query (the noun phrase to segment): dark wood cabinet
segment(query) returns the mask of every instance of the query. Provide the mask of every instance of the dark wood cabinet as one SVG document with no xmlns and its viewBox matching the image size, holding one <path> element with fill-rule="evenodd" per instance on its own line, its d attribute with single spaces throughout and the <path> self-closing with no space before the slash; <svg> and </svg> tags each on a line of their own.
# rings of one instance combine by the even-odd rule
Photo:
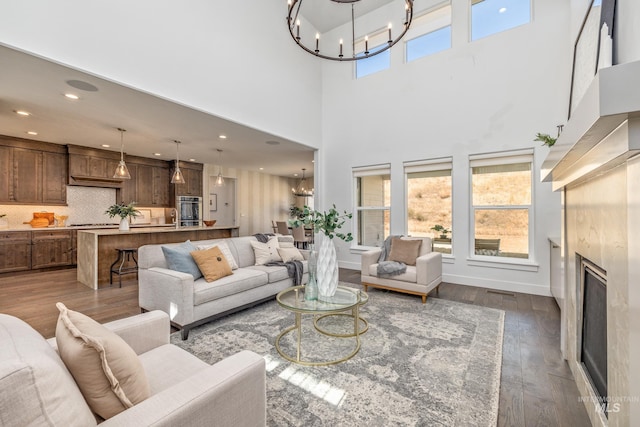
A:
<svg viewBox="0 0 640 427">
<path fill-rule="evenodd" d="M 171 177 L 170 169 L 167 164 L 167 167 L 153 167 L 153 206 L 170 207 L 174 207 L 170 195 L 170 189 L 172 184 L 170 183 Z"/>
<path fill-rule="evenodd" d="M 31 231 L 17 232 L 6 232 L 0 233 L 0 273 L 23 271 L 31 269 Z"/>
<path fill-rule="evenodd" d="M 133 202 L 137 202 L 137 165 L 130 163 L 127 166 L 132 179 L 123 180 L 117 199 L 119 203 L 129 204 Z"/>
<path fill-rule="evenodd" d="M 173 207 L 170 195 L 170 164 L 164 161 L 131 156 L 130 160 L 126 162 L 132 179 L 123 181 L 117 201 L 127 204 L 135 201 L 137 206 L 142 207 Z"/>
<path fill-rule="evenodd" d="M 31 268 L 34 269 L 63 266 L 67 266 L 72 264 L 72 238 L 71 231 L 55 230 L 50 231 L 38 231 L 32 233 L 32 249 L 31 260 L 32 258 Z"/>
<path fill-rule="evenodd" d="M 75 185 L 114 188 L 120 188 L 123 181 L 121 178 L 113 178 L 117 166 L 121 155 L 117 152 L 97 149 L 72 145 L 68 145 L 68 179 L 69 185 Z"/>
<path fill-rule="evenodd" d="M 154 205 L 153 190 L 154 185 L 153 176 L 153 167 L 151 166 L 138 164 L 137 169 L 136 185 L 137 193 L 137 205 L 147 207 Z"/>
<path fill-rule="evenodd" d="M 174 196 L 195 196 L 202 197 L 203 193 L 203 164 L 180 162 L 180 168 L 186 183 L 174 185 Z"/>
<path fill-rule="evenodd" d="M 66 204 L 66 185 L 67 175 L 66 146 L 3 136 L 0 136 L 0 203 L 23 204 L 37 204 L 60 205 Z"/>
</svg>

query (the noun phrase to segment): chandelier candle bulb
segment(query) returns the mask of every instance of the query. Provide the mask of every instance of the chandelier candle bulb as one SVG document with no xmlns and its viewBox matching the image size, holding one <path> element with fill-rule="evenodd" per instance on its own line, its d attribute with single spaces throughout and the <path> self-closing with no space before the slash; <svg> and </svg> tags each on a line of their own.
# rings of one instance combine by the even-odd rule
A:
<svg viewBox="0 0 640 427">
<path fill-rule="evenodd" d="M 319 40 L 320 36 L 319 33 L 316 33 L 316 45 L 315 52 L 318 53 L 319 51 Z"/>
<path fill-rule="evenodd" d="M 299 18 L 296 22 L 296 28 L 297 30 L 296 37 L 299 41 L 300 37 L 300 22 Z"/>
<path fill-rule="evenodd" d="M 343 56 L 343 39 L 340 39 L 339 44 L 339 57 L 342 58 Z"/>
<path fill-rule="evenodd" d="M 369 52 L 368 47 L 368 36 L 365 36 L 365 55 L 368 55 Z"/>
<path fill-rule="evenodd" d="M 388 43 L 392 43 L 392 35 L 391 28 L 392 30 L 392 25 L 390 22 L 388 25 Z"/>
</svg>

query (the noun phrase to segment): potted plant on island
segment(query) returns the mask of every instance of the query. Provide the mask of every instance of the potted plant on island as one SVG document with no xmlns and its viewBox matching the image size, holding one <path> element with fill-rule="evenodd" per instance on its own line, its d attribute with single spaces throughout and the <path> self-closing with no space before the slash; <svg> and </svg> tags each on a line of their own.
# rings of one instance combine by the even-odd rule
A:
<svg viewBox="0 0 640 427">
<path fill-rule="evenodd" d="M 136 217 L 139 215 L 139 211 L 135 207 L 135 202 L 131 202 L 130 204 L 126 205 L 124 203 L 111 205 L 105 212 L 111 218 L 118 216 L 121 218 L 119 228 L 122 231 L 129 231 L 129 217 Z"/>
<path fill-rule="evenodd" d="M 436 231 L 434 232 L 439 233 L 439 237 L 442 239 L 447 239 L 448 237 L 447 235 L 452 231 L 439 224 L 434 225 L 436 226 L 431 227 L 431 230 Z"/>
<path fill-rule="evenodd" d="M 305 206 L 299 214 L 297 219 L 288 220 L 289 225 L 294 228 L 303 226 L 307 228 L 312 228 L 314 233 L 322 233 L 322 238 L 318 255 L 317 268 L 314 276 L 317 282 L 319 297 L 329 297 L 334 295 L 338 285 L 338 266 L 335 246 L 333 238 L 336 237 L 346 242 L 353 240 L 353 236 L 350 232 L 345 234 L 337 232 L 345 223 L 347 219 L 352 219 L 352 214 L 345 211 L 341 213 L 337 210 L 335 204 L 327 211 L 321 212 Z"/>
</svg>

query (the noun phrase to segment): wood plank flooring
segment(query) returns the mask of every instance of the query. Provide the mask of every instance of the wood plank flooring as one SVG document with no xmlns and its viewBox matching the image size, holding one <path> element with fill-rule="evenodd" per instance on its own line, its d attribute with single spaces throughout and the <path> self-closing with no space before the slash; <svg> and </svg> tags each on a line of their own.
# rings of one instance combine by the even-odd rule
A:
<svg viewBox="0 0 640 427">
<path fill-rule="evenodd" d="M 560 312 L 553 298 L 516 293 L 502 293 L 481 288 L 443 283 L 437 293 L 433 292 L 430 296 L 465 303 L 501 309 L 506 313 L 505 322 L 498 426 L 546 426 L 574 427 L 591 426 L 583 404 L 578 401 L 579 393 L 567 364 L 562 358 L 560 351 Z M 54 336 L 58 312 L 54 304 L 59 301 L 71 309 L 83 312 L 101 323 L 133 315 L 139 313 L 137 280 L 123 281 L 123 288 L 107 288 L 94 291 L 76 281 L 76 269 L 65 270 L 0 277 L 0 312 L 13 315 L 24 320 L 46 337 Z M 340 269 L 340 280 L 360 284 L 360 271 Z M 389 292 L 371 288 L 369 292 Z M 417 296 L 416 303 L 421 303 Z"/>
</svg>

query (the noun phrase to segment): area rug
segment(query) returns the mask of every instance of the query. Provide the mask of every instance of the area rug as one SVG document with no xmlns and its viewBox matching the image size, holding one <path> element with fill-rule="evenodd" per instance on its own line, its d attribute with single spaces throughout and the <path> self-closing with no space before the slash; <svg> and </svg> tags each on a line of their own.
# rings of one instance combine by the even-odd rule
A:
<svg viewBox="0 0 640 427">
<path fill-rule="evenodd" d="M 346 362 L 327 366 L 309 367 L 289 362 L 280 356 L 273 345 L 279 332 L 294 324 L 294 315 L 271 301 L 193 329 L 188 340 L 182 341 L 178 333 L 171 334 L 171 342 L 212 364 L 245 348 L 265 357 L 267 369 L 267 424 L 271 426 L 496 426 L 498 410 L 504 317 L 504 311 L 454 302 L 431 297 L 423 305 L 418 297 L 371 289 L 368 303 L 361 308 L 361 316 L 369 322 L 369 328 L 361 337 L 361 348 L 355 356 Z M 333 338 L 320 334 L 314 329 L 312 316 L 303 316 L 303 357 L 318 360 L 348 355 L 355 347 L 354 338 Z M 353 331 L 353 319 L 343 316 L 321 319 L 319 324 L 326 330 L 339 333 L 341 329 Z M 289 332 L 280 343 L 287 354 L 295 354 L 295 334 Z"/>
</svg>

